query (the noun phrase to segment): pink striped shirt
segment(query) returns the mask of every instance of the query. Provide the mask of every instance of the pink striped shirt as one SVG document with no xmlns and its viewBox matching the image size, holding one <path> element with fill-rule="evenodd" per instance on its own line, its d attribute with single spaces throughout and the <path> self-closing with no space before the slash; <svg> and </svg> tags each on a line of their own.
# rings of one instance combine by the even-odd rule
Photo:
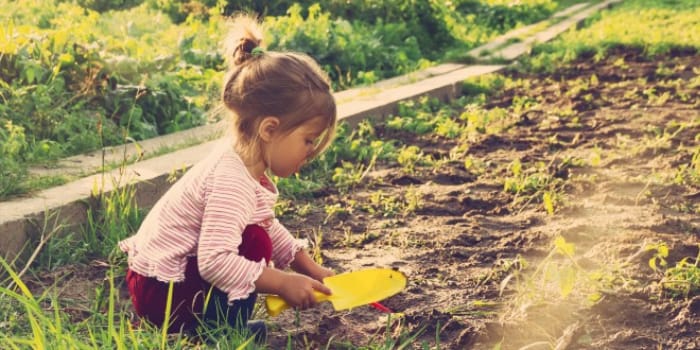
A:
<svg viewBox="0 0 700 350">
<path fill-rule="evenodd" d="M 278 196 L 277 188 L 267 177 L 257 181 L 251 176 L 240 157 L 235 153 L 230 142 L 222 142 L 215 151 L 193 167 L 159 200 L 149 213 L 135 235 L 119 243 L 120 249 L 128 254 L 128 264 L 132 270 L 142 275 L 156 278 L 161 281 L 183 281 L 188 256 L 197 256 L 201 277 L 228 294 L 229 301 L 245 298 L 256 289 L 254 283 L 262 272 L 266 261 L 255 262 L 238 255 L 238 248 L 242 240 L 242 232 L 247 225 L 256 224 L 266 229 L 272 242 L 272 260 L 277 267 L 283 268 L 289 265 L 297 251 L 303 248 L 303 243 L 295 238 L 275 219 L 273 208 Z"/>
</svg>

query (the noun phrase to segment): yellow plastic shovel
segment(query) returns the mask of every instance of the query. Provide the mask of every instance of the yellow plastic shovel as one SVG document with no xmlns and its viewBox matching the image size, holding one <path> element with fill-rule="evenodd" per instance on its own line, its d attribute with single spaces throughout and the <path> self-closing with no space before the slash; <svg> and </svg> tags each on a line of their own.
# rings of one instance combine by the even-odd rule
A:
<svg viewBox="0 0 700 350">
<path fill-rule="evenodd" d="M 323 283 L 331 289 L 332 295 L 327 295 L 319 292 L 315 292 L 317 302 L 327 301 L 331 302 L 335 310 L 342 310 L 377 302 L 395 294 L 405 288 L 406 284 L 406 278 L 403 273 L 389 269 L 367 269 L 340 274 L 324 278 Z M 268 315 L 275 316 L 290 306 L 278 295 L 268 295 L 265 301 Z"/>
</svg>

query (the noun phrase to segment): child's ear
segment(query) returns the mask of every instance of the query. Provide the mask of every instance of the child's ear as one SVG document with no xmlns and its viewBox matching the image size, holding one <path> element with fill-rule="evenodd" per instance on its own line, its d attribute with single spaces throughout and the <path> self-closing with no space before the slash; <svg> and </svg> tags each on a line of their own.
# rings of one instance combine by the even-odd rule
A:
<svg viewBox="0 0 700 350">
<path fill-rule="evenodd" d="M 265 142 L 270 142 L 272 139 L 280 123 L 279 119 L 273 116 L 269 116 L 263 118 L 258 127 L 258 133 L 260 138 Z"/>
</svg>

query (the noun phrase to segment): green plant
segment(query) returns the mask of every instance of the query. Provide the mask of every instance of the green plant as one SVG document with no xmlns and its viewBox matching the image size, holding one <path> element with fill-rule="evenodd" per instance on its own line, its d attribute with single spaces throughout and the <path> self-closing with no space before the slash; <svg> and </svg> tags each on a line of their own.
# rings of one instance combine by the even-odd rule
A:
<svg viewBox="0 0 700 350">
<path fill-rule="evenodd" d="M 104 192 L 95 185 L 93 189 L 93 197 L 98 201 L 95 209 L 88 211 L 88 221 L 82 239 L 85 245 L 91 248 L 91 254 L 112 258 L 121 257 L 121 254 L 117 254 L 117 243 L 135 232 L 138 228 L 144 216 L 143 212 L 141 212 L 135 199 L 136 191 L 134 186 L 128 184 L 122 187 L 117 180 L 113 180 L 113 190 L 109 192 Z"/>
<path fill-rule="evenodd" d="M 356 164 L 346 161 L 342 161 L 341 166 L 334 169 L 332 180 L 336 187 L 341 191 L 345 191 L 358 185 L 359 185 L 374 165 L 375 161 L 373 160 L 366 166 L 363 164 Z"/>
<path fill-rule="evenodd" d="M 694 259 L 686 257 L 677 262 L 675 266 L 669 268 L 665 271 L 660 283 L 663 289 L 669 293 L 673 297 L 677 297 L 681 296 L 687 298 L 700 292 L 700 267 L 697 265 L 700 260 L 700 250 L 698 254 Z"/>
<path fill-rule="evenodd" d="M 638 287 L 635 280 L 631 279 L 622 269 L 622 263 L 613 260 L 605 262 L 595 269 L 585 268 L 579 265 L 575 245 L 561 236 L 557 236 L 553 241 L 549 253 L 534 266 L 534 270 L 529 269 L 530 263 L 519 257 L 515 261 L 496 268 L 496 272 L 488 276 L 484 281 L 495 280 L 506 273 L 498 271 L 510 271 L 500 282 L 499 290 L 502 295 L 509 289 L 513 294 L 509 297 L 507 311 L 503 317 L 518 318 L 524 316 L 529 308 L 550 305 L 559 305 L 563 302 L 574 305 L 590 305 L 599 301 L 604 293 L 614 293 L 620 290 Z"/>
<path fill-rule="evenodd" d="M 360 206 L 360 208 L 373 215 L 386 218 L 390 218 L 399 215 L 404 217 L 413 213 L 423 205 L 423 194 L 416 188 L 410 186 L 404 193 L 397 195 L 387 194 L 381 190 L 372 192 L 367 199 L 367 203 Z"/>
<path fill-rule="evenodd" d="M 424 204 L 423 199 L 423 194 L 418 188 L 414 187 L 409 187 L 406 191 L 403 196 L 405 205 L 404 206 L 401 213 L 404 217 L 415 212 L 417 210 L 421 208 Z"/>
<path fill-rule="evenodd" d="M 309 235 L 309 240 L 311 244 L 311 257 L 314 261 L 320 265 L 324 264 L 323 263 L 322 245 L 323 243 L 323 232 L 320 227 L 316 229 L 312 229 L 312 234 Z"/>
<path fill-rule="evenodd" d="M 111 10 L 121 10 L 136 6 L 142 3 L 144 0 L 78 0 L 78 3 L 82 6 L 99 12 L 103 12 Z"/>
<path fill-rule="evenodd" d="M 342 203 L 333 203 L 335 204 L 326 205 L 324 211 L 325 209 L 326 216 L 323 222 L 325 225 L 331 218 L 339 216 L 345 216 L 352 212 L 352 207 L 345 207 L 340 204 Z"/>
<path fill-rule="evenodd" d="M 662 276 L 660 283 L 663 290 L 669 293 L 671 297 L 677 297 L 682 296 L 686 298 L 700 291 L 700 267 L 697 266 L 700 259 L 700 251 L 694 259 L 686 257 L 677 262 L 675 266 L 667 268 L 668 264 L 669 250 L 667 244 L 663 242 L 658 243 L 648 244 L 644 247 L 644 251 L 652 251 L 653 255 L 648 261 L 649 267 L 656 272 L 660 273 Z"/>
<path fill-rule="evenodd" d="M 564 182 L 563 178 L 559 176 L 555 176 L 557 172 L 566 172 L 566 168 L 581 165 L 581 160 L 570 158 L 566 158 L 559 165 L 554 165 L 554 159 L 550 164 L 538 163 L 529 168 L 523 169 L 522 163 L 517 159 L 511 162 L 508 166 L 512 176 L 505 178 L 503 190 L 514 195 L 513 203 L 525 205 L 533 201 L 541 201 L 546 212 L 552 215 L 558 203 L 562 201 Z"/>
<path fill-rule="evenodd" d="M 0 348 L 17 349 L 27 347 L 45 349 L 103 349 L 107 348 L 128 349 L 191 349 L 197 342 L 182 334 L 167 335 L 160 329 L 143 322 L 139 327 L 134 327 L 129 318 L 131 312 L 117 307 L 118 303 L 119 288 L 115 284 L 116 273 L 110 269 L 105 277 L 106 285 L 101 287 L 94 304 L 89 307 L 90 312 L 84 316 L 78 317 L 64 309 L 64 301 L 52 293 L 53 289 L 49 288 L 38 295 L 34 294 L 4 259 L 0 258 L 3 275 L 9 275 L 9 279 L 3 280 L 0 292 L 0 318 Z M 209 335 L 214 347 L 242 349 L 258 348 L 248 335 L 222 328 L 213 330 Z"/>
<path fill-rule="evenodd" d="M 457 137 L 462 133 L 464 126 L 459 120 L 453 117 L 455 108 L 461 108 L 465 103 L 463 99 L 459 99 L 451 105 L 441 103 L 437 98 L 423 97 L 417 100 L 412 100 L 399 103 L 398 111 L 398 115 L 389 118 L 386 123 L 386 127 L 393 130 L 405 130 L 419 135 L 423 135 L 432 132 L 443 137 L 450 139 Z"/>
<path fill-rule="evenodd" d="M 361 83 L 396 74 L 411 71 L 422 64 L 420 47 L 414 36 L 419 33 L 409 31 L 404 23 L 383 23 L 369 24 L 360 21 L 350 22 L 342 18 L 331 18 L 331 13 L 323 10 L 319 4 L 309 5 L 304 17 L 302 5 L 294 4 L 287 11 L 286 16 L 268 17 L 267 23 L 270 30 L 269 48 L 277 50 L 281 49 L 305 52 L 311 54 L 331 77 L 336 87 L 342 89 L 354 84 L 356 79 Z"/>
<path fill-rule="evenodd" d="M 506 110 L 498 107 L 489 110 L 485 110 L 476 105 L 472 104 L 473 105 L 468 105 L 459 117 L 459 118 L 467 123 L 465 133 L 465 137 L 469 138 L 479 134 L 496 134 L 504 130 L 510 126 L 510 116 Z"/>
<path fill-rule="evenodd" d="M 676 172 L 674 179 L 675 182 L 681 184 L 688 184 L 695 185 L 700 184 L 700 147 L 695 147 L 690 156 L 690 161 L 686 163 L 680 165 Z M 700 134 L 696 135 L 696 139 L 700 138 Z"/>
<path fill-rule="evenodd" d="M 408 174 L 412 174 L 416 171 L 416 166 L 427 160 L 429 160 L 417 146 L 404 146 L 399 152 L 397 156 L 397 161 L 401 166 L 403 171 Z"/>
<path fill-rule="evenodd" d="M 23 151 L 27 146 L 24 130 L 21 126 L 14 125 L 11 121 L 7 121 L 0 130 L 0 199 L 22 191 L 21 183 L 27 172 L 27 169 L 21 158 Z"/>
</svg>

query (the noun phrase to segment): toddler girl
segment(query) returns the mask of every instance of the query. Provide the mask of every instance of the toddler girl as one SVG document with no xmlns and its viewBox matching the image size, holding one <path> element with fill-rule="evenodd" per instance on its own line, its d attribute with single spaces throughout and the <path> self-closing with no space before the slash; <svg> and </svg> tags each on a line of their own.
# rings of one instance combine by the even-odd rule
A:
<svg viewBox="0 0 700 350">
<path fill-rule="evenodd" d="M 273 207 L 278 195 L 275 185 L 266 175 L 267 171 L 284 178 L 298 171 L 304 163 L 320 153 L 331 142 L 336 126 L 336 107 L 327 76 L 312 59 L 301 53 L 263 52 L 259 46 L 262 36 L 256 20 L 241 15 L 235 21 L 227 52 L 230 68 L 223 85 L 222 101 L 233 117 L 233 138 L 224 142 L 186 173 L 154 206 L 135 235 L 121 242 L 120 247 L 128 256 L 127 285 L 137 314 L 156 325 L 163 325 L 170 285 L 172 281 L 172 309 L 167 327 L 169 332 L 189 331 L 203 324 L 225 322 L 234 327 L 248 327 L 264 335 L 264 324 L 248 322 L 258 293 L 278 294 L 292 307 L 307 308 L 316 303 L 312 292 L 331 293 L 320 281 L 334 273 L 312 261 L 302 246 L 274 216 Z M 298 273 L 282 271 L 288 266 Z"/>
</svg>

